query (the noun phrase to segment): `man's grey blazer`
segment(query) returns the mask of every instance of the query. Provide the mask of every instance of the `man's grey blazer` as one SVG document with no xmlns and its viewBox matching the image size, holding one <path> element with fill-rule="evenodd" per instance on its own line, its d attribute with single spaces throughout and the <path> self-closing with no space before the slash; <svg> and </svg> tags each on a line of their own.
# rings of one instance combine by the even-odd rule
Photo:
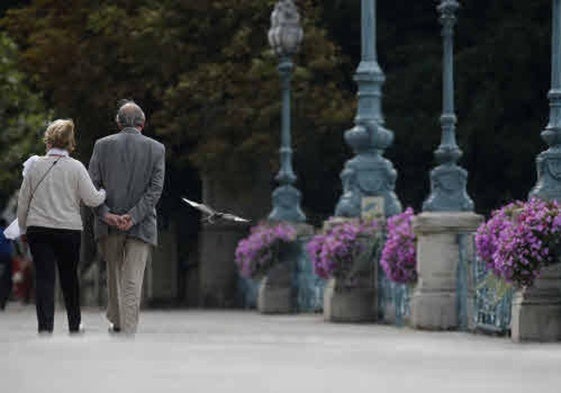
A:
<svg viewBox="0 0 561 393">
<path fill-rule="evenodd" d="M 164 145 L 144 135 L 135 128 L 128 127 L 115 134 L 100 139 L 96 141 L 89 165 L 89 173 L 96 187 L 106 189 L 106 202 L 95 209 L 96 215 L 94 222 L 94 233 L 96 241 L 109 234 L 109 227 L 102 219 L 107 212 L 118 214 L 129 214 L 133 221 L 133 227 L 128 231 L 128 235 L 139 239 L 153 245 L 157 245 L 157 220 L 155 207 L 162 193 L 165 173 L 165 149 Z"/>
</svg>

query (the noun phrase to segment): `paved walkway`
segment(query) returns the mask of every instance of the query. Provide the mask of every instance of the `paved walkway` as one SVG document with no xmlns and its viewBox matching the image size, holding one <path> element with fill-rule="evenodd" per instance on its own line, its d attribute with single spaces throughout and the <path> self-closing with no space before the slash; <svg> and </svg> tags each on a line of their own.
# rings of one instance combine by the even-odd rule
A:
<svg viewBox="0 0 561 393">
<path fill-rule="evenodd" d="M 510 392 L 561 392 L 561 344 L 517 345 L 506 339 L 451 332 L 430 333 L 378 325 L 331 324 L 323 322 L 320 315 L 263 316 L 253 312 L 203 311 L 146 311 L 142 313 L 141 328 L 135 339 L 121 339 L 108 335 L 102 311 L 89 309 L 83 314 L 87 332 L 82 336 L 69 336 L 65 330 L 65 315 L 58 312 L 54 336 L 48 338 L 36 336 L 34 308 L 12 306 L 4 313 L 0 313 L 0 391 L 8 393 L 105 393 L 178 392 L 187 393 L 241 392 L 246 393 L 379 392 Z"/>
</svg>

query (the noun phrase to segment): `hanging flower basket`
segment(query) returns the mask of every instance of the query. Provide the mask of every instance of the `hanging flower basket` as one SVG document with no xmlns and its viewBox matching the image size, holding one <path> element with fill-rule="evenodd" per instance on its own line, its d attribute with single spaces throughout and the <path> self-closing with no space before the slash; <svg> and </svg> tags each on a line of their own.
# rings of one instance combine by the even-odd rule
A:
<svg viewBox="0 0 561 393">
<path fill-rule="evenodd" d="M 311 259 L 316 274 L 323 279 L 335 278 L 343 282 L 345 286 L 352 286 L 356 276 L 372 267 L 374 261 L 381 244 L 381 234 L 382 224 L 376 220 L 361 222 L 357 220 L 338 223 L 328 221 L 327 228 L 324 232 L 313 237 L 307 245 L 307 251 Z"/>
<path fill-rule="evenodd" d="M 387 222 L 387 238 L 381 254 L 380 263 L 388 279 L 393 282 L 400 284 L 412 284 L 417 281 L 416 258 L 416 237 L 412 228 L 412 221 L 414 213 L 412 208 L 407 208 L 404 212 L 390 217 Z"/>
<path fill-rule="evenodd" d="M 557 201 L 544 201 L 537 199 L 533 199 L 527 202 L 518 201 L 507 205 L 493 212 L 490 219 L 478 228 L 475 239 L 477 253 L 494 275 L 501 278 L 509 285 L 519 288 L 527 288 L 533 286 L 535 279 L 539 276 L 541 269 L 558 261 L 561 238 L 561 207 Z"/>
<path fill-rule="evenodd" d="M 282 260 L 282 255 L 284 251 L 294 244 L 297 238 L 297 232 L 295 228 L 285 223 L 274 224 L 263 222 L 251 228 L 249 236 L 239 242 L 235 252 L 235 262 L 238 268 L 240 275 L 247 278 L 257 279 L 266 275 L 271 268 Z"/>
</svg>

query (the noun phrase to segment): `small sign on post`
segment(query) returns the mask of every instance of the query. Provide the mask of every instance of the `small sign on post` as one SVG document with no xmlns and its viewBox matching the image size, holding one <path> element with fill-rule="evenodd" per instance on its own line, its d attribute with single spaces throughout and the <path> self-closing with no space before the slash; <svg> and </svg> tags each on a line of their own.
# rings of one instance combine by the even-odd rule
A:
<svg viewBox="0 0 561 393">
<path fill-rule="evenodd" d="M 361 216 L 362 220 L 372 220 L 377 219 L 384 218 L 384 198 L 376 196 L 369 196 L 361 198 Z"/>
</svg>

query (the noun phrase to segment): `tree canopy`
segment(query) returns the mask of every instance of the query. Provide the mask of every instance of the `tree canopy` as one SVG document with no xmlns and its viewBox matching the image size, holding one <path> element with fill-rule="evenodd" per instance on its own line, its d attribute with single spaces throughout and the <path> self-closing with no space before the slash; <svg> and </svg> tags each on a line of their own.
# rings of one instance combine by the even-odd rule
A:
<svg viewBox="0 0 561 393">
<path fill-rule="evenodd" d="M 82 157 L 86 159 L 94 139 L 111 131 L 116 99 L 126 97 L 134 98 L 148 113 L 149 131 L 167 144 L 172 165 L 180 166 L 194 165 L 201 171 L 221 178 L 234 189 L 252 181 L 255 169 L 271 171 L 271 178 L 277 166 L 280 128 L 280 84 L 276 67 L 278 62 L 268 45 L 266 36 L 274 1 L 260 0 L 173 1 L 169 0 L 101 1 L 75 0 L 71 8 L 56 0 L 35 0 L 28 6 L 8 11 L 2 23 L 22 47 L 22 67 L 34 76 L 34 82 L 60 113 L 77 119 Z M 354 104 L 351 92 L 342 87 L 346 78 L 343 66 L 348 60 L 328 37 L 321 23 L 321 6 L 314 1 L 306 0 L 299 3 L 305 31 L 305 40 L 301 52 L 294 60 L 296 66 L 293 81 L 293 131 L 297 165 L 305 194 L 316 193 L 321 195 L 310 200 L 309 209 L 313 210 L 317 199 L 322 200 L 321 189 L 333 189 L 322 208 L 331 210 L 338 195 L 338 176 L 345 153 L 341 132 L 353 116 Z"/>
<path fill-rule="evenodd" d="M 18 52 L 15 43 L 4 33 L 0 31 L 0 166 L 0 203 L 5 201 L 18 187 L 21 180 L 22 162 L 32 154 L 41 152 L 45 149 L 40 141 L 41 130 L 45 128 L 49 115 L 41 96 L 32 92 L 27 84 L 27 76 L 18 70 Z"/>
<path fill-rule="evenodd" d="M 146 110 L 149 120 L 148 133 L 167 143 L 171 168 L 196 167 L 199 171 L 224 178 L 235 189 L 252 180 L 255 169 L 274 172 L 278 164 L 280 91 L 275 59 L 265 39 L 274 0 L 123 0 L 107 1 L 75 0 L 71 2 L 59 0 L 34 0 L 6 12 L 1 25 L 21 48 L 19 65 L 61 117 L 74 117 L 78 126 L 81 158 L 87 159 L 94 139 L 114 130 L 113 119 L 117 98 L 135 98 Z M 458 15 L 455 45 L 457 128 L 458 142 L 465 155 L 460 164 L 469 171 L 468 190 L 479 212 L 486 212 L 513 198 L 524 199 L 535 182 L 535 156 L 546 147 L 538 134 L 547 124 L 550 71 L 551 1 L 464 0 Z M 295 58 L 293 130 L 295 150 L 295 167 L 307 212 L 323 216 L 331 214 L 341 190 L 338 175 L 350 153 L 343 141 L 343 132 L 353 125 L 356 86 L 351 77 L 360 59 L 360 0 L 301 0 L 296 2 L 303 17 L 305 40 L 300 54 Z M 383 98 L 386 126 L 395 132 L 395 143 L 386 153 L 399 171 L 397 194 L 404 204 L 418 208 L 429 193 L 429 171 L 434 166 L 433 153 L 440 141 L 442 48 L 436 1 L 393 1 L 378 1 L 378 60 L 387 77 Z"/>
</svg>

